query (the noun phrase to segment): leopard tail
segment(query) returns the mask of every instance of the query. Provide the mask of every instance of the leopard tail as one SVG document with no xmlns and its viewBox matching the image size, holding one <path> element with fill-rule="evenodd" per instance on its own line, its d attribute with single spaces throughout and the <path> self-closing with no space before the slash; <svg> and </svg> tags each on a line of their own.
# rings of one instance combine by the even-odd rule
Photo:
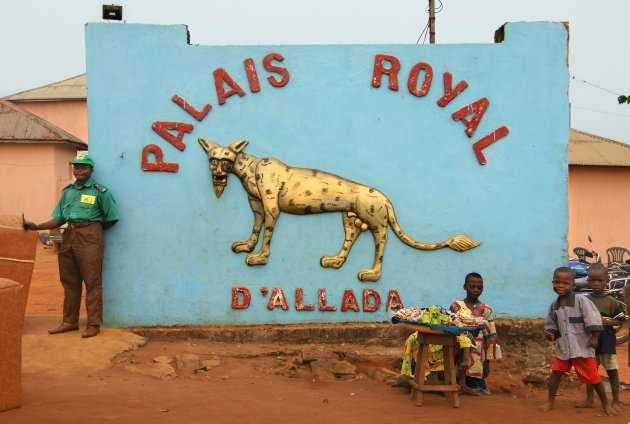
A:
<svg viewBox="0 0 630 424">
<path fill-rule="evenodd" d="M 464 234 L 458 234 L 445 241 L 434 243 L 425 243 L 414 240 L 405 233 L 397 222 L 393 206 L 389 200 L 387 203 L 388 221 L 394 232 L 399 239 L 410 247 L 421 250 L 435 250 L 447 247 L 457 251 L 465 251 L 477 247 L 483 243 L 474 240 Z"/>
</svg>

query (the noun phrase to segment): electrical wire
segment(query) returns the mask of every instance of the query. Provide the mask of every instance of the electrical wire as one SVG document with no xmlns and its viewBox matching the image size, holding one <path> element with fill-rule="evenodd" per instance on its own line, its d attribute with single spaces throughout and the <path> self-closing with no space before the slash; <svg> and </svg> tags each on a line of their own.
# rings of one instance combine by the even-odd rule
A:
<svg viewBox="0 0 630 424">
<path fill-rule="evenodd" d="M 425 44 L 426 39 L 426 35 L 428 32 L 429 25 L 429 21 L 428 20 L 424 28 L 421 33 L 416 42 L 416 44 L 418 44 L 424 33 L 424 37 L 423 44 Z"/>
<path fill-rule="evenodd" d="M 419 44 L 420 40 L 424 37 L 423 42 L 421 43 L 425 44 L 426 43 L 426 39 L 429 33 L 430 19 L 431 18 L 429 18 L 424 28 L 420 34 L 415 44 Z M 438 0 L 439 4 L 434 12 L 435 13 L 439 13 L 441 12 L 443 8 L 443 4 L 441 0 Z M 430 16 L 430 12 L 429 5 L 427 5 L 426 9 L 425 7 L 425 12 L 429 14 Z"/>
<path fill-rule="evenodd" d="M 574 108 L 581 109 L 604 114 L 621 117 L 630 118 L 630 115 L 619 114 L 590 108 L 573 105 L 571 105 L 571 108 Z"/>
<path fill-rule="evenodd" d="M 603 91 L 605 91 L 614 95 L 618 97 L 621 95 L 605 88 L 601 87 L 597 85 L 584 80 L 578 78 L 577 80 L 575 76 L 571 76 L 571 79 L 586 84 L 590 85 Z"/>
</svg>

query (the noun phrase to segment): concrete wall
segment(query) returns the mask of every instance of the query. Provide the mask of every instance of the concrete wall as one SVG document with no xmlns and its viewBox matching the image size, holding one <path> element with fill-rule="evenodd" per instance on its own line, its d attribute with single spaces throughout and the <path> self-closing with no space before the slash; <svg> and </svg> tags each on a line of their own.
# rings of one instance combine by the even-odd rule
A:
<svg viewBox="0 0 630 424">
<path fill-rule="evenodd" d="M 619 246 L 630 249 L 630 221 L 627 216 L 630 209 L 630 199 L 627 195 L 630 178 L 630 168 L 609 167 L 571 166 L 569 170 L 569 233 L 568 238 L 571 255 L 574 248 L 579 247 L 591 248 L 588 238 L 589 234 L 593 241 L 592 247 L 601 254 L 603 263 L 607 263 L 606 249 L 613 246 Z"/>
<path fill-rule="evenodd" d="M 37 222 L 48 220 L 60 196 L 61 189 L 73 180 L 70 163 L 76 154 L 75 148 L 69 145 L 61 144 L 0 144 L 0 201 L 0 215 L 20 215 L 23 211 L 27 219 Z"/>
<path fill-rule="evenodd" d="M 34 102 L 16 102 L 15 104 L 53 124 L 87 143 L 88 139 L 87 114 L 87 100 L 68 100 L 66 101 Z"/>
<path fill-rule="evenodd" d="M 187 46 L 185 26 L 115 25 L 89 23 L 86 28 L 87 72 L 91 153 L 97 161 L 97 178 L 110 188 L 119 205 L 121 222 L 106 234 L 104 281 L 105 320 L 107 325 L 292 323 L 301 322 L 387 321 L 388 296 L 395 290 L 405 306 L 445 305 L 465 295 L 462 285 L 465 274 L 475 270 L 485 277 L 486 289 L 482 298 L 502 317 L 543 317 L 554 296 L 549 283 L 553 269 L 567 263 L 567 175 L 568 109 L 567 29 L 560 23 L 509 23 L 505 29 L 505 42 L 487 45 Z M 244 253 L 232 253 L 231 242 L 248 238 L 253 219 L 243 187 L 233 174 L 220 200 L 213 192 L 207 156 L 196 139 L 203 136 L 224 145 L 249 138 L 245 152 L 260 157 L 274 157 L 292 166 L 324 170 L 375 188 L 389 196 L 403 230 L 417 241 L 437 242 L 462 232 L 484 244 L 464 253 L 446 249 L 428 252 L 407 247 L 390 231 L 379 281 L 359 282 L 356 273 L 371 266 L 375 246 L 369 231 L 361 235 L 341 269 L 321 268 L 319 256 L 337 254 L 344 238 L 340 214 L 291 215 L 282 212 L 275 227 L 267 265 L 247 266 Z M 177 172 L 148 171 L 142 164 L 146 146 L 163 155 L 162 161 L 177 165 Z M 464 118 L 472 122 L 474 105 L 485 97 L 490 103 L 476 129 L 467 135 L 465 121 L 452 116 L 470 111 Z M 452 88 L 464 79 L 469 86 L 444 106 L 438 103 L 445 94 L 445 73 L 452 75 Z M 363 308 L 361 297 L 366 288 L 378 292 L 382 305 L 372 313 Z M 245 287 L 252 297 L 248 308 L 232 308 L 233 287 Z M 398 86 L 393 85 L 395 72 L 374 71 L 380 54 L 390 58 L 384 69 L 399 61 Z M 160 134 L 151 128 L 157 122 L 179 123 L 181 145 L 174 139 L 178 130 Z M 482 165 L 472 146 L 482 140 L 492 142 L 483 151 L 487 164 Z M 327 306 L 336 306 L 334 312 L 320 306 L 321 290 L 325 290 Z M 298 309 L 298 290 L 312 310 Z M 354 295 L 359 308 L 343 311 L 344 297 L 351 306 Z M 424 66 L 416 81 L 409 77 L 418 66 Z M 193 117 L 191 106 L 199 112 L 209 103 L 212 108 Z M 504 126 L 510 134 L 491 135 Z M 426 76 L 425 69 L 432 70 L 432 83 Z M 144 162 L 154 162 L 154 154 L 147 155 Z M 175 94 L 187 102 L 173 102 Z"/>
</svg>

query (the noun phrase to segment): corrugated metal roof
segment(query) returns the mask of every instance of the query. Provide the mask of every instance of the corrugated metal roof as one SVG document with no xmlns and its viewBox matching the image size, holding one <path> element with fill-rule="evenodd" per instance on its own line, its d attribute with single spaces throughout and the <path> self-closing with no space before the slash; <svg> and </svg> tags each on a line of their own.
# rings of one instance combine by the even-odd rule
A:
<svg viewBox="0 0 630 424">
<path fill-rule="evenodd" d="M 569 165 L 586 166 L 611 166 L 630 167 L 630 145 L 601 137 L 574 129 L 570 129 L 569 138 Z"/>
<path fill-rule="evenodd" d="M 87 144 L 76 137 L 24 109 L 5 100 L 0 99 L 0 143 L 32 143 L 30 144 L 55 143 L 70 144 L 81 150 L 87 150 Z"/>
<path fill-rule="evenodd" d="M 74 100 L 84 100 L 87 98 L 86 79 L 86 74 L 82 74 L 77 76 L 58 82 L 41 87 L 21 92 L 4 97 L 4 99 L 14 102 L 39 101 L 51 101 Z"/>
</svg>

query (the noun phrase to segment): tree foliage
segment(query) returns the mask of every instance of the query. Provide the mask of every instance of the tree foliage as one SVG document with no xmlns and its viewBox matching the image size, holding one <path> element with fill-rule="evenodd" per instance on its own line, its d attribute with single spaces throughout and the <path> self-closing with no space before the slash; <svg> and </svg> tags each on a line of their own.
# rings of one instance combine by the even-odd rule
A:
<svg viewBox="0 0 630 424">
<path fill-rule="evenodd" d="M 619 104 L 627 103 L 630 104 L 630 95 L 628 96 L 622 95 L 618 97 L 618 100 Z"/>
</svg>

